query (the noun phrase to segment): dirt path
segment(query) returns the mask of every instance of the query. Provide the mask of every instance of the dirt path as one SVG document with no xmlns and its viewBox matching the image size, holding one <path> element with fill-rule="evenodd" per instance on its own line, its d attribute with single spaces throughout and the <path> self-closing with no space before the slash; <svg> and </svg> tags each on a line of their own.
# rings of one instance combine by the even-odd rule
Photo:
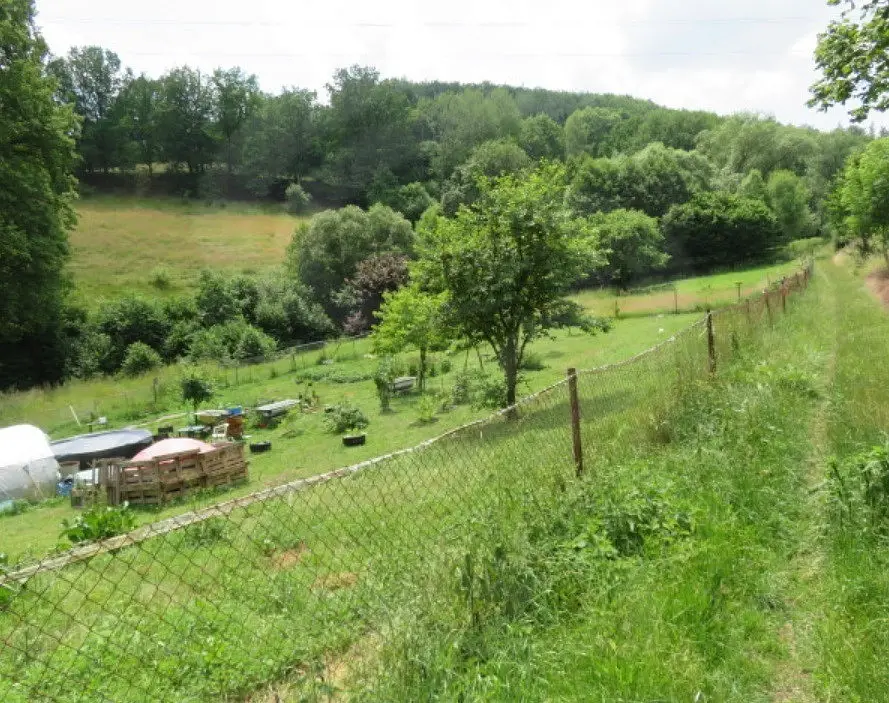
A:
<svg viewBox="0 0 889 703">
<path fill-rule="evenodd" d="M 832 332 L 823 371 L 822 396 L 809 425 L 810 451 L 806 461 L 806 472 L 804 478 L 805 502 L 802 521 L 799 525 L 799 546 L 789 563 L 784 575 L 787 595 L 787 619 L 780 630 L 779 636 L 787 651 L 787 659 L 779 663 L 770 697 L 777 703 L 810 703 L 820 700 L 815 691 L 812 674 L 817 658 L 814 639 L 814 633 L 819 617 L 821 598 L 818 590 L 822 579 L 824 553 L 820 532 L 824 507 L 821 488 L 828 454 L 828 430 L 832 390 L 835 376 L 837 352 L 836 326 L 838 313 L 835 295 L 829 278 L 822 276 L 829 302 L 824 311 L 827 319 L 825 327 Z"/>
</svg>

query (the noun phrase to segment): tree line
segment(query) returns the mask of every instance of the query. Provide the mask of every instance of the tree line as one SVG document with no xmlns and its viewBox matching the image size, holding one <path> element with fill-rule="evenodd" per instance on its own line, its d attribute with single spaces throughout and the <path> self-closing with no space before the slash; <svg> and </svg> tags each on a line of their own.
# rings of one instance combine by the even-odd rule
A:
<svg viewBox="0 0 889 703">
<path fill-rule="evenodd" d="M 847 160 L 873 141 L 860 127 L 826 132 L 784 125 L 766 117 L 671 110 L 627 96 L 568 93 L 547 90 L 383 79 L 373 68 L 353 67 L 335 72 L 325 104 L 311 91 L 292 88 L 273 95 L 260 92 L 256 78 L 237 68 L 204 73 L 182 66 L 156 78 L 124 70 L 116 54 L 100 47 L 73 48 L 65 57 L 50 57 L 34 27 L 32 0 L 14 0 L 0 20 L 15 71 L 0 72 L 4 94 L 26 96 L 5 131 L 45 147 L 46 155 L 18 150 L 15 138 L 1 145 L 18 170 L 0 174 L 7 203 L 0 242 L 3 264 L 26 285 L 3 287 L 7 313 L 0 334 L 0 387 L 20 387 L 101 373 L 141 372 L 161 362 L 185 358 L 242 359 L 266 355 L 277 347 L 388 323 L 391 339 L 418 339 L 403 326 L 434 319 L 447 320 L 423 294 L 457 310 L 457 297 L 443 282 L 454 276 L 455 253 L 463 250 L 468 307 L 486 293 L 469 285 L 490 264 L 488 287 L 517 302 L 529 291 L 510 289 L 510 276 L 529 283 L 533 272 L 510 256 L 514 246 L 553 247 L 552 259 L 565 265 L 545 277 L 558 284 L 556 299 L 543 296 L 496 340 L 467 325 L 471 310 L 450 319 L 449 334 L 489 344 L 513 379 L 527 341 L 552 324 L 591 324 L 558 297 L 569 288 L 593 283 L 623 288 L 651 274 L 703 271 L 766 259 L 790 240 L 831 234 L 844 225 L 832 193 Z M 134 299 L 109 302 L 91 314 L 67 302 L 63 272 L 74 185 L 73 171 L 87 184 L 158 183 L 184 194 L 212 199 L 239 191 L 257 198 L 286 200 L 292 212 L 306 211 L 313 195 L 318 204 L 345 205 L 316 214 L 296 230 L 281 274 L 256 278 L 205 272 L 195 294 L 163 303 Z M 491 207 L 521 219 L 522 206 L 542 218 L 546 231 L 492 219 Z M 5 215 L 28 198 L 31 207 Z"/>
</svg>

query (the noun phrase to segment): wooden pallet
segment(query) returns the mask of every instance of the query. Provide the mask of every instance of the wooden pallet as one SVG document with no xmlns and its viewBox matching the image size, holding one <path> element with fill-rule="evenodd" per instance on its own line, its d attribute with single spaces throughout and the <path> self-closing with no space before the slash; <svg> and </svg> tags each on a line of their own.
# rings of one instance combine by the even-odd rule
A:
<svg viewBox="0 0 889 703">
<path fill-rule="evenodd" d="M 139 505 L 160 505 L 188 495 L 192 490 L 229 485 L 247 478 L 248 470 L 243 444 L 226 443 L 215 446 L 214 450 L 203 454 L 197 450 L 181 454 L 157 457 L 151 460 L 122 462 L 117 468 L 116 475 L 110 479 L 116 487 L 115 501 Z"/>
</svg>

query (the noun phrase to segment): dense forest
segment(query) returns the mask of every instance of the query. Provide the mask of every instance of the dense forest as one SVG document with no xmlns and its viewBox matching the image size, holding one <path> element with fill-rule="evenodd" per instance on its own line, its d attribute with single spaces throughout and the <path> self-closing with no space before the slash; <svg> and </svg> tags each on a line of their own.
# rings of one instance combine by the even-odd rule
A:
<svg viewBox="0 0 889 703">
<path fill-rule="evenodd" d="M 195 294 L 164 302 L 132 298 L 109 302 L 90 313 L 61 298 L 49 313 L 22 309 L 23 323 L 6 331 L 0 343 L 0 387 L 20 387 L 101 373 L 140 372 L 162 362 L 185 358 L 241 359 L 269 354 L 277 347 L 337 334 L 366 331 L 375 321 L 384 296 L 409 281 L 412 262 L 442 223 L 479 207 L 493 180 L 512 174 L 544 173 L 558 181 L 554 191 L 576 237 L 595 243 L 598 265 L 578 273 L 572 285 L 598 284 L 622 288 L 653 274 L 692 273 L 767 259 L 792 240 L 835 234 L 829 196 L 849 156 L 861 150 L 874 137 L 857 127 L 826 132 L 786 125 L 759 115 L 719 116 L 711 113 L 669 109 L 629 96 L 569 93 L 537 89 L 384 79 L 372 68 L 355 66 L 337 71 L 327 86 L 327 102 L 311 91 L 291 87 L 273 95 L 260 91 L 257 78 L 236 67 L 207 74 L 183 65 L 159 77 L 133 74 L 111 50 L 83 46 L 62 57 L 40 56 L 42 86 L 51 86 L 55 108 L 74 112 L 77 122 L 62 131 L 76 143 L 76 175 L 83 197 L 95 191 L 197 198 L 210 202 L 238 199 L 281 201 L 293 213 L 317 212 L 295 235 L 281 276 L 232 276 L 206 271 Z M 45 318 L 30 328 L 26 316 Z"/>
</svg>

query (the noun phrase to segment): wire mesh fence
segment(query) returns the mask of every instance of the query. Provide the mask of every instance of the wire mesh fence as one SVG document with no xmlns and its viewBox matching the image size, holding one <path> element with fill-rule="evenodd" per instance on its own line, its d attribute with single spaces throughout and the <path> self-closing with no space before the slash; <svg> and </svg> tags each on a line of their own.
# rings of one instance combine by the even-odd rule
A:
<svg viewBox="0 0 889 703">
<path fill-rule="evenodd" d="M 0 577 L 0 694 L 2 701 L 158 701 L 245 700 L 271 682 L 287 680 L 300 692 L 295 700 L 328 699 L 351 687 L 372 686 L 368 653 L 405 623 L 405 616 L 476 543 L 487 524 L 517 508 L 528 511 L 552 502 L 579 470 L 594 473 L 597 455 L 611 442 L 635 441 L 642 433 L 657 433 L 663 414 L 788 306 L 788 298 L 808 284 L 808 269 L 750 301 L 707 317 L 655 348 L 619 364 L 577 373 L 501 412 L 409 449 L 308 479 L 299 480 L 173 518 L 5 571 Z"/>
</svg>

